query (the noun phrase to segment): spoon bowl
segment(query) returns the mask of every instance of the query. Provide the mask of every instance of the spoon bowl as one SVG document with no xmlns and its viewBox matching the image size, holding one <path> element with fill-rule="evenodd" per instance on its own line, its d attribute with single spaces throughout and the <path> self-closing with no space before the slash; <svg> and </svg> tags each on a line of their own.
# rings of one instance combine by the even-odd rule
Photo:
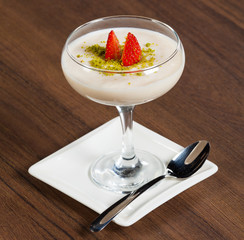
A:
<svg viewBox="0 0 244 240">
<path fill-rule="evenodd" d="M 206 159 L 209 153 L 210 149 L 210 145 L 206 140 L 202 140 L 194 143 L 190 145 L 184 149 L 173 158 L 169 163 L 167 167 L 169 175 L 174 176 L 178 178 L 185 178 L 190 176 L 196 172 L 202 166 Z"/>
<path fill-rule="evenodd" d="M 169 163 L 167 167 L 166 174 L 160 176 L 156 178 L 145 184 L 136 190 L 128 194 L 119 200 L 102 213 L 95 221 L 91 224 L 90 229 L 92 232 L 96 232 L 100 231 L 105 227 L 112 221 L 114 217 L 118 215 L 124 208 L 138 197 L 144 192 L 152 186 L 163 179 L 167 176 L 170 176 L 178 178 L 184 178 L 188 177 L 192 175 L 201 168 L 207 158 L 210 150 L 210 146 L 209 142 L 205 140 L 201 140 L 190 145 L 184 149 L 173 158 Z"/>
</svg>

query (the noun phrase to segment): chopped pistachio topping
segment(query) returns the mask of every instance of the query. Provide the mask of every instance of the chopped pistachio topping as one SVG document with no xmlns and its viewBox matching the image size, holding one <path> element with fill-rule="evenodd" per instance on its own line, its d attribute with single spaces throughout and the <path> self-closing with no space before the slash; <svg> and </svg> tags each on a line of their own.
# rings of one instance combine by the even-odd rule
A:
<svg viewBox="0 0 244 240">
<path fill-rule="evenodd" d="M 106 48 L 101 46 L 97 44 L 90 46 L 85 49 L 86 52 L 90 52 L 91 53 L 95 55 L 93 56 L 97 56 L 104 57 L 105 55 Z"/>
<path fill-rule="evenodd" d="M 151 43 L 146 43 L 145 46 L 147 48 L 142 48 L 142 53 L 141 60 L 137 63 L 133 65 L 129 66 L 123 66 L 122 64 L 122 60 L 105 60 L 105 54 L 106 48 L 97 44 L 91 46 L 85 47 L 85 52 L 84 56 L 79 54 L 78 53 L 77 58 L 79 58 L 88 57 L 92 59 L 89 62 L 91 66 L 100 69 L 115 71 L 117 71 L 130 70 L 135 68 L 139 70 L 145 68 L 153 66 L 156 60 L 154 56 L 155 56 L 155 50 L 149 47 L 155 44 Z M 142 77 L 143 73 L 139 72 L 135 74 Z M 110 73 L 102 73 L 104 74 L 109 76 L 114 74 Z M 124 45 L 120 46 L 121 50 L 122 51 L 123 51 Z M 105 41 L 101 41 L 101 43 L 105 43 Z M 121 75 L 125 76 L 127 74 L 121 74 Z M 81 46 L 82 49 L 85 46 Z M 128 83 L 129 85 L 132 83 Z M 80 61 L 83 62 L 83 60 Z"/>
<path fill-rule="evenodd" d="M 144 75 L 140 72 L 135 74 L 138 76 L 140 76 Z"/>
</svg>

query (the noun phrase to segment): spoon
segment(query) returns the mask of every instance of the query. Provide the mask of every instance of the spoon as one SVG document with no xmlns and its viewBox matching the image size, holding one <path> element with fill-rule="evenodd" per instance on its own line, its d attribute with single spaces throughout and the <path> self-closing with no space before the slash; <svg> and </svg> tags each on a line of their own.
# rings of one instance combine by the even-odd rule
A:
<svg viewBox="0 0 244 240">
<path fill-rule="evenodd" d="M 172 176 L 178 178 L 185 178 L 190 176 L 196 172 L 202 166 L 208 156 L 210 149 L 209 141 L 201 140 L 190 145 L 184 149 L 173 158 L 169 163 L 166 170 L 166 174 L 160 176 L 150 181 L 139 188 L 120 199 L 106 210 L 91 224 L 90 229 L 92 232 L 96 232 L 100 231 L 110 223 L 113 219 L 116 216 L 129 204 L 144 192 L 152 186 L 167 176 Z"/>
</svg>

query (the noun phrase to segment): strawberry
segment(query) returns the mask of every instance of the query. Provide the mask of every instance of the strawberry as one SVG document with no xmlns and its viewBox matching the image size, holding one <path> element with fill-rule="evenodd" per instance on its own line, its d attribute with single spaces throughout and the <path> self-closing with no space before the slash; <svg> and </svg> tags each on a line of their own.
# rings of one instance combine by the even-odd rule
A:
<svg viewBox="0 0 244 240">
<path fill-rule="evenodd" d="M 130 66 L 140 61 L 142 52 L 141 53 L 141 48 L 135 36 L 129 32 L 127 36 L 122 55 L 122 64 L 125 66 Z"/>
<path fill-rule="evenodd" d="M 105 59 L 108 60 L 115 59 L 120 59 L 121 57 L 121 52 L 119 42 L 113 30 L 109 33 L 106 46 Z"/>
</svg>

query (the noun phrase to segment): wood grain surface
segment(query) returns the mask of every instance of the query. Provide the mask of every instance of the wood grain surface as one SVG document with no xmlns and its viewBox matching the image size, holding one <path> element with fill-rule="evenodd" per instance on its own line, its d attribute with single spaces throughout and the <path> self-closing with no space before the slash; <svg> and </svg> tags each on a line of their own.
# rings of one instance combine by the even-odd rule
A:
<svg viewBox="0 0 244 240">
<path fill-rule="evenodd" d="M 97 1 L 89 0 L 32 0 L 0 0 L 0 189 L 0 240 L 55 239 L 141 239 L 145 240 L 164 239 L 244 239 L 243 224 L 243 169 L 244 97 L 243 76 L 244 56 L 244 8 L 243 1 L 223 0 L 184 0 L 180 1 L 110 0 Z M 112 223 L 100 233 L 91 233 L 88 228 L 92 220 L 97 217 L 97 213 L 53 188 L 29 175 L 27 171 L 30 166 L 118 115 L 115 108 L 98 104 L 84 98 L 71 89 L 63 75 L 60 64 L 61 53 L 65 40 L 73 29 L 87 21 L 101 17 L 119 14 L 141 15 L 154 18 L 169 24 L 177 31 L 183 43 L 186 54 L 186 65 L 183 75 L 177 85 L 166 95 L 152 102 L 136 107 L 134 117 L 137 122 L 181 145 L 185 146 L 199 139 L 209 140 L 212 148 L 209 159 L 220 167 L 218 172 L 214 175 L 184 192 L 161 206 L 130 227 L 125 228 Z"/>
</svg>

